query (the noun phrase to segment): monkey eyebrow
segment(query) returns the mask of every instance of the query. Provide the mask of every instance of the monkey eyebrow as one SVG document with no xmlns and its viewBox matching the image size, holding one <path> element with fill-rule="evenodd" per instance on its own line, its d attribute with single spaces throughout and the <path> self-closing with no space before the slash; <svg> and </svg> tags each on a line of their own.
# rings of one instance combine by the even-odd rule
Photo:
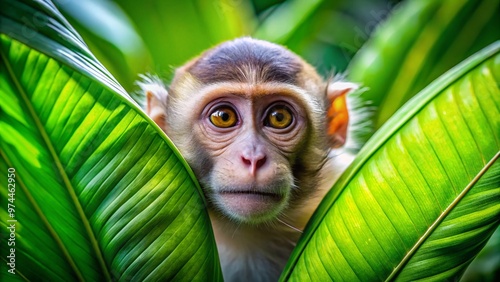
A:
<svg viewBox="0 0 500 282">
<path fill-rule="evenodd" d="M 238 96 L 251 97 L 259 96 L 276 95 L 291 97 L 308 97 L 308 95 L 299 87 L 288 84 L 275 82 L 269 83 L 264 83 L 257 85 L 245 82 L 229 82 L 221 82 L 210 84 L 202 89 L 200 95 L 205 96 L 221 96 L 227 94 Z"/>
</svg>

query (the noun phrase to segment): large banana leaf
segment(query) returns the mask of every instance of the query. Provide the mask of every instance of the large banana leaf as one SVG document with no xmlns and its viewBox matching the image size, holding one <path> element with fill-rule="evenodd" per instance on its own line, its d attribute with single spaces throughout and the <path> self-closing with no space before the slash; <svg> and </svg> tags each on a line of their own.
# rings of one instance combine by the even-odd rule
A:
<svg viewBox="0 0 500 282">
<path fill-rule="evenodd" d="M 365 119 L 360 119 L 360 126 L 354 126 L 351 134 L 357 142 L 363 145 L 375 131 L 407 101 L 431 82 L 446 71 L 489 44 L 500 39 L 500 33 L 497 28 L 500 24 L 500 0 L 418 0 L 403 2 L 401 6 L 394 9 L 391 16 L 377 28 L 372 37 L 355 56 L 349 65 L 348 70 L 349 79 L 361 83 L 367 89 L 355 99 L 356 104 L 363 104 L 358 111 L 365 115 L 367 111 L 373 111 L 373 116 L 369 119 L 370 123 Z"/>
<path fill-rule="evenodd" d="M 34 1 L 0 0 L 0 183 L 1 199 L 0 219 L 2 232 L 9 230 L 8 236 L 1 236 L 0 280 L 15 279 L 58 281 L 89 280 L 150 280 L 163 281 L 175 279 L 196 280 L 219 280 L 221 276 L 214 239 L 200 188 L 186 163 L 160 129 L 148 118 L 90 53 L 85 45 L 50 2 Z M 14 179 L 15 189 L 8 192 L 7 187 Z M 10 260 L 14 248 L 15 264 Z M 15 275 L 7 272 L 15 266 Z"/>
<path fill-rule="evenodd" d="M 500 42 L 496 42 L 447 73 L 420 93 L 381 128 L 365 146 L 355 161 L 332 189 L 311 219 L 281 278 L 296 281 L 324 281 L 328 279 L 351 281 L 366 281 L 389 280 L 413 281 L 424 278 L 439 281 L 451 281 L 460 277 L 500 223 Z"/>
</svg>

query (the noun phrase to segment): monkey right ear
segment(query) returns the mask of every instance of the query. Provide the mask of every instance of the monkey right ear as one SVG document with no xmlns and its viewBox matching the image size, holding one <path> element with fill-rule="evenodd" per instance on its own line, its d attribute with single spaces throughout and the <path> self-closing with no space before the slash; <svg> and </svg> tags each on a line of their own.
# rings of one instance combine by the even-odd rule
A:
<svg viewBox="0 0 500 282">
<path fill-rule="evenodd" d="M 164 131 L 166 130 L 166 107 L 168 92 L 165 86 L 158 77 L 151 77 L 143 76 L 143 81 L 136 83 L 140 87 L 144 94 L 146 99 L 145 110 L 147 115 Z"/>
<path fill-rule="evenodd" d="M 340 147 L 345 144 L 347 137 L 347 130 L 349 119 L 349 115 L 347 106 L 346 95 L 354 90 L 358 89 L 358 85 L 354 83 L 341 81 L 335 81 L 329 83 L 327 87 L 327 98 L 328 102 L 327 119 L 327 134 L 330 139 L 332 148 Z"/>
<path fill-rule="evenodd" d="M 165 116 L 166 118 L 165 112 L 164 103 L 162 103 L 154 93 L 150 91 L 146 91 L 146 112 L 149 117 L 163 130 L 165 131 Z"/>
</svg>

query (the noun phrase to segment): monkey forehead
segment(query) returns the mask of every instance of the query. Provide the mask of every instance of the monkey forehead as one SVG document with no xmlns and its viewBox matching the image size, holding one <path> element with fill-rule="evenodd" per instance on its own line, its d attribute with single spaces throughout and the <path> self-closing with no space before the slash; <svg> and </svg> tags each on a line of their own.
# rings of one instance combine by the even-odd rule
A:
<svg viewBox="0 0 500 282">
<path fill-rule="evenodd" d="M 300 57 L 283 47 L 279 45 L 264 41 L 250 38 L 240 38 L 235 40 L 225 42 L 204 53 L 201 57 L 190 64 L 186 70 L 202 83 L 207 84 L 227 81 L 242 82 L 279 82 L 293 84 L 297 84 L 299 75 L 303 69 L 304 63 Z"/>
</svg>

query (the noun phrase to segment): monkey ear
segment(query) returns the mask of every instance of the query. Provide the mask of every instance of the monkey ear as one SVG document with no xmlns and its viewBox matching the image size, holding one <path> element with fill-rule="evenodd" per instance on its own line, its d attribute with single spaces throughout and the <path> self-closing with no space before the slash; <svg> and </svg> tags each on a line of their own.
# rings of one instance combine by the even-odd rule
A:
<svg viewBox="0 0 500 282">
<path fill-rule="evenodd" d="M 331 147 L 336 148 L 340 147 L 345 144 L 347 136 L 347 131 L 349 120 L 349 116 L 346 99 L 346 95 L 354 90 L 358 89 L 358 85 L 350 82 L 335 81 L 329 83 L 327 87 L 327 99 L 328 103 L 327 116 L 327 134 L 331 142 Z"/>
<path fill-rule="evenodd" d="M 167 102 L 168 92 L 164 84 L 159 78 L 155 76 L 151 76 L 141 75 L 142 81 L 137 82 L 137 84 L 141 89 L 144 94 L 146 99 L 145 110 L 147 115 L 164 131 L 166 131 L 166 106 Z"/>
<path fill-rule="evenodd" d="M 166 117 L 165 112 L 164 103 L 158 99 L 160 98 L 151 91 L 146 91 L 146 113 L 161 129 L 165 131 L 166 127 L 165 118 Z"/>
</svg>

